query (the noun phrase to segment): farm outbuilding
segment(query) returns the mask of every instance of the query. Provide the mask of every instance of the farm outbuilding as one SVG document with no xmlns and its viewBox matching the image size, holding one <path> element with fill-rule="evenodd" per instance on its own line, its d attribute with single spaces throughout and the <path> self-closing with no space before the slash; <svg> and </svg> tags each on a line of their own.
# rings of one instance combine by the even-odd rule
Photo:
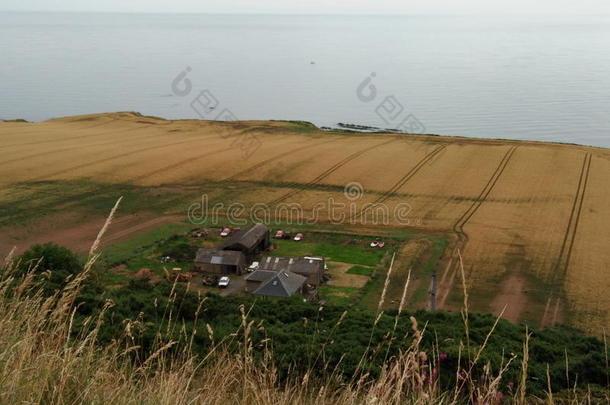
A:
<svg viewBox="0 0 610 405">
<path fill-rule="evenodd" d="M 252 261 L 256 255 L 267 250 L 270 245 L 270 232 L 266 225 L 258 223 L 248 228 L 241 229 L 232 235 L 221 245 L 221 249 L 227 251 L 238 251 L 243 253 L 248 262 Z"/>
<path fill-rule="evenodd" d="M 250 293 L 254 295 L 268 297 L 289 297 L 293 295 L 302 293 L 306 278 L 297 274 L 287 271 L 273 272 L 261 270 L 257 270 L 246 279 L 247 283 L 257 283 L 260 285 Z M 264 280 L 259 282 L 253 280 Z"/>
<path fill-rule="evenodd" d="M 323 258 L 305 257 L 263 257 L 260 262 L 259 269 L 277 272 L 282 271 L 288 271 L 302 276 L 306 278 L 306 283 L 315 286 L 319 286 L 322 282 L 324 274 L 325 262 Z"/>
<path fill-rule="evenodd" d="M 198 250 L 194 263 L 194 270 L 206 273 L 221 274 L 235 274 L 240 275 L 243 273 L 246 266 L 246 260 L 244 254 L 238 251 L 220 250 L 202 248 Z"/>
</svg>

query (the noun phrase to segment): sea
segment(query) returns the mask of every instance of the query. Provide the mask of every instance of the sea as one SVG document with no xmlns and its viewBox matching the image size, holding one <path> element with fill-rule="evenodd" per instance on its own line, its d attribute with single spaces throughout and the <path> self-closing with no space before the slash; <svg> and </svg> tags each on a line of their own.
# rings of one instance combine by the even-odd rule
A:
<svg viewBox="0 0 610 405">
<path fill-rule="evenodd" d="M 382 128 L 409 132 L 471 137 L 537 140 L 610 147 L 610 15 L 474 15 L 466 16 L 434 15 L 291 15 L 40 13 L 1 12 L 0 17 L 0 119 L 22 119 L 37 121 L 72 115 L 130 110 L 171 119 L 191 118 L 233 120 L 305 120 L 322 127 Z"/>
</svg>

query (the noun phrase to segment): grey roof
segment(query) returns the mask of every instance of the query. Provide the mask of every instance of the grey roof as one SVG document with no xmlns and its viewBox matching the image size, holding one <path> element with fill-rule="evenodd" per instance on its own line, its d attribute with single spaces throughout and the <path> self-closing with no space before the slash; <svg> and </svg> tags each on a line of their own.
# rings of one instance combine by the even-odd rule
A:
<svg viewBox="0 0 610 405">
<path fill-rule="evenodd" d="M 227 239 L 221 246 L 222 250 L 230 247 L 241 246 L 248 249 L 252 249 L 264 239 L 269 231 L 267 227 L 263 224 L 259 223 L 247 228 L 242 229 L 236 232 Z"/>
<path fill-rule="evenodd" d="M 268 280 L 270 278 L 277 274 L 278 273 L 274 271 L 264 270 L 256 270 L 248 275 L 245 279 L 247 281 L 263 282 Z"/>
<path fill-rule="evenodd" d="M 261 286 L 253 292 L 254 295 L 284 297 L 289 297 L 299 290 L 305 282 L 306 278 L 300 275 L 287 271 L 280 271 L 261 285 Z"/>
<path fill-rule="evenodd" d="M 214 264 L 222 264 L 224 260 L 223 261 L 224 257 L 222 256 L 212 256 L 211 259 L 211 263 Z"/>
<path fill-rule="evenodd" d="M 244 263 L 245 259 L 242 252 L 234 251 L 230 251 L 218 250 L 212 249 L 200 248 L 197 252 L 195 260 L 196 263 L 212 264 L 229 265 L 238 265 Z"/>
<path fill-rule="evenodd" d="M 261 258 L 259 266 L 261 270 L 268 270 L 279 271 L 283 270 L 301 274 L 312 274 L 324 272 L 324 259 L 318 260 L 312 258 L 298 257 L 268 257 L 270 256 Z"/>
</svg>

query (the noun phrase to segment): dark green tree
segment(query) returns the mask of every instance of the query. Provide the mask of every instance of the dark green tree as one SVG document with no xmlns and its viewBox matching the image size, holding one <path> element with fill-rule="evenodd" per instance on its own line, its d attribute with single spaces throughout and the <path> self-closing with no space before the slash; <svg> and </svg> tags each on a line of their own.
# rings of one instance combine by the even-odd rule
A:
<svg viewBox="0 0 610 405">
<path fill-rule="evenodd" d="M 68 249 L 60 246 L 54 243 L 36 244 L 21 255 L 18 270 L 22 275 L 30 271 L 34 271 L 36 275 L 36 279 L 41 282 L 43 289 L 47 292 L 51 293 L 59 289 L 63 288 L 68 280 L 73 277 L 83 269 L 83 265 L 77 255 Z"/>
</svg>

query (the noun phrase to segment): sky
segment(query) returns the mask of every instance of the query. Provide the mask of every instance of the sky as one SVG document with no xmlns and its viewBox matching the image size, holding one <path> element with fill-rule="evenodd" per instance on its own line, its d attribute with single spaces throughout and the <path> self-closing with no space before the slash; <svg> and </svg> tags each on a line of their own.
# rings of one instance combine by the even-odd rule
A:
<svg viewBox="0 0 610 405">
<path fill-rule="evenodd" d="M 201 0 L 31 0 L 2 0 L 0 10 L 7 11 L 66 11 L 117 12 L 186 13 L 259 13 L 304 14 L 459 14 L 484 13 L 516 13 L 603 14 L 610 13 L 610 0 L 373 0 Z"/>
</svg>

